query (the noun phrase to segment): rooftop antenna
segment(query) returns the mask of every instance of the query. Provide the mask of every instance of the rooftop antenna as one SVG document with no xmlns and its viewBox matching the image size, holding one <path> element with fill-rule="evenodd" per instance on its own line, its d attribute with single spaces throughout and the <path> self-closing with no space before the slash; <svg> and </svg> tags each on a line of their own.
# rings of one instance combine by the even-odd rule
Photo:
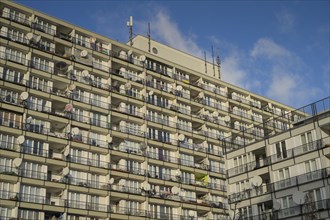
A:
<svg viewBox="0 0 330 220">
<path fill-rule="evenodd" d="M 127 25 L 129 28 L 129 36 L 130 46 L 134 45 L 133 44 L 132 40 L 133 38 L 133 18 L 131 15 L 129 21 L 127 21 Z"/>
<path fill-rule="evenodd" d="M 221 78 L 221 64 L 220 53 L 220 49 L 218 49 L 218 54 L 216 60 L 218 68 L 219 78 L 220 80 Z"/>
<path fill-rule="evenodd" d="M 207 63 L 206 56 L 206 52 L 204 51 L 205 67 L 205 72 L 207 75 Z"/>
<path fill-rule="evenodd" d="M 150 22 L 148 22 L 148 51 L 150 54 L 151 50 L 151 35 L 150 26 Z"/>
<path fill-rule="evenodd" d="M 214 59 L 214 55 L 213 44 L 211 48 L 212 48 L 212 62 L 213 68 L 214 76 L 215 78 L 215 66 Z"/>
</svg>

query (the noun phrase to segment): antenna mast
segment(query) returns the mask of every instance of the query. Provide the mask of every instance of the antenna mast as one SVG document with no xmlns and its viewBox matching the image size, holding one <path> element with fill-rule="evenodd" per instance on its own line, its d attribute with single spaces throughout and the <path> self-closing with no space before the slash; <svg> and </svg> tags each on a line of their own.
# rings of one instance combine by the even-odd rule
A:
<svg viewBox="0 0 330 220">
<path fill-rule="evenodd" d="M 218 53 L 216 61 L 217 63 L 218 69 L 219 79 L 221 79 L 221 64 L 220 53 L 220 49 L 218 49 Z"/>
<path fill-rule="evenodd" d="M 215 66 L 214 59 L 214 55 L 213 44 L 211 48 L 212 48 L 212 62 L 213 68 L 214 76 L 215 78 Z"/>
<path fill-rule="evenodd" d="M 133 38 L 133 18 L 131 15 L 129 21 L 127 21 L 127 25 L 129 28 L 129 36 L 130 46 L 134 45 L 133 44 L 132 40 Z"/>
<path fill-rule="evenodd" d="M 205 72 L 207 75 L 207 63 L 206 56 L 206 52 L 204 51 L 205 67 Z"/>
<path fill-rule="evenodd" d="M 148 51 L 150 54 L 151 50 L 151 33 L 150 26 L 150 22 L 148 22 Z"/>
</svg>

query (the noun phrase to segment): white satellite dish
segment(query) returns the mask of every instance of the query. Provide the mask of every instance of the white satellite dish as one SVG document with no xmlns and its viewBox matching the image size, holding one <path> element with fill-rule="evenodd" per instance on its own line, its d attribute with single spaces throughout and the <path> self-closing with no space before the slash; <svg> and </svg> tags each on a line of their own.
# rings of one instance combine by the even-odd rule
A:
<svg viewBox="0 0 330 220">
<path fill-rule="evenodd" d="M 62 175 L 64 176 L 68 175 L 70 170 L 68 169 L 70 168 L 66 167 L 62 170 Z"/>
<path fill-rule="evenodd" d="M 181 178 L 181 171 L 179 170 L 176 172 L 176 176 L 180 176 Z"/>
<path fill-rule="evenodd" d="M 224 121 L 228 123 L 229 121 L 230 123 L 230 117 L 229 116 L 225 116 L 224 119 Z"/>
<path fill-rule="evenodd" d="M 21 100 L 27 100 L 29 96 L 29 93 L 27 92 L 22 92 L 20 95 Z"/>
<path fill-rule="evenodd" d="M 129 56 L 133 54 L 133 52 L 134 51 L 130 50 L 127 52 L 128 56 Z"/>
<path fill-rule="evenodd" d="M 200 99 L 204 98 L 204 94 L 205 93 L 201 92 L 198 94 L 198 98 L 202 98 Z"/>
<path fill-rule="evenodd" d="M 73 105 L 69 103 L 65 105 L 65 112 L 72 112 L 73 108 Z"/>
<path fill-rule="evenodd" d="M 150 90 L 148 94 L 151 96 L 155 93 L 151 90 L 151 92 Z"/>
<path fill-rule="evenodd" d="M 31 33 L 27 33 L 26 35 L 26 39 L 30 41 L 34 38 L 33 37 L 34 34 L 30 32 Z"/>
<path fill-rule="evenodd" d="M 114 178 L 110 178 L 108 182 L 111 186 L 114 182 Z"/>
<path fill-rule="evenodd" d="M 80 56 L 84 58 L 86 58 L 88 55 L 88 51 L 87 50 L 83 50 L 80 52 Z"/>
<path fill-rule="evenodd" d="M 36 36 L 35 35 L 33 39 L 35 43 L 37 43 L 41 40 L 41 36 L 39 35 Z"/>
<path fill-rule="evenodd" d="M 145 182 L 141 184 L 143 186 L 141 186 L 143 190 L 148 191 L 152 188 L 151 187 L 149 183 Z"/>
<path fill-rule="evenodd" d="M 183 134 L 179 134 L 178 137 L 179 142 L 180 141 L 184 141 L 185 139 L 185 135 Z"/>
<path fill-rule="evenodd" d="M 171 192 L 175 195 L 177 195 L 180 191 L 180 190 L 177 186 L 173 186 L 171 189 Z"/>
<path fill-rule="evenodd" d="M 142 55 L 141 55 L 139 59 L 142 61 L 145 61 L 146 60 L 146 56 Z"/>
<path fill-rule="evenodd" d="M 275 210 L 279 210 L 281 207 L 280 203 L 276 201 L 273 203 L 273 209 Z"/>
<path fill-rule="evenodd" d="M 69 65 L 67 68 L 66 73 L 68 74 L 72 73 L 74 69 L 73 65 Z"/>
<path fill-rule="evenodd" d="M 141 142 L 140 145 L 140 149 L 144 151 L 145 150 L 147 149 L 147 146 L 145 142 Z"/>
<path fill-rule="evenodd" d="M 256 187 L 261 186 L 262 182 L 262 178 L 260 176 L 256 176 L 251 179 L 252 184 Z"/>
<path fill-rule="evenodd" d="M 89 77 L 90 75 L 88 70 L 83 70 L 81 73 L 83 77 Z"/>
<path fill-rule="evenodd" d="M 67 88 L 68 88 L 69 91 L 72 91 L 76 89 L 76 85 L 74 84 L 69 84 Z"/>
<path fill-rule="evenodd" d="M 193 210 L 189 210 L 188 214 L 190 217 L 194 217 L 195 213 Z"/>
<path fill-rule="evenodd" d="M 121 186 L 125 186 L 125 181 L 126 180 L 122 179 L 117 183 Z"/>
<path fill-rule="evenodd" d="M 294 193 L 292 197 L 293 197 L 293 201 L 297 204 L 300 205 L 304 203 L 305 201 L 305 193 L 301 192 L 302 191 L 298 191 Z"/>
<path fill-rule="evenodd" d="M 243 186 L 243 190 L 247 190 L 251 188 L 251 184 L 248 182 L 246 182 Z"/>
<path fill-rule="evenodd" d="M 150 81 L 154 78 L 150 75 L 147 75 L 146 78 L 147 81 Z"/>
<path fill-rule="evenodd" d="M 131 87 L 131 83 L 127 83 L 124 85 L 126 89 L 131 89 L 132 85 Z"/>
<path fill-rule="evenodd" d="M 63 154 L 66 158 L 70 153 L 70 147 L 68 144 L 65 148 L 65 149 L 63 153 Z"/>
<path fill-rule="evenodd" d="M 33 119 L 30 115 L 27 119 L 26 117 L 26 123 L 29 124 L 32 122 Z"/>
<path fill-rule="evenodd" d="M 73 135 L 78 135 L 79 133 L 79 128 L 78 127 L 74 127 L 74 129 L 73 127 L 71 131 Z"/>
<path fill-rule="evenodd" d="M 17 168 L 21 165 L 22 161 L 23 161 L 22 158 L 15 158 L 13 161 L 13 166 Z"/>
<path fill-rule="evenodd" d="M 112 141 L 112 137 L 109 133 L 106 137 L 106 141 L 109 143 L 113 142 Z"/>
<path fill-rule="evenodd" d="M 219 115 L 220 114 L 216 111 L 215 110 L 212 114 L 213 117 L 218 117 Z"/>
<path fill-rule="evenodd" d="M 183 89 L 184 88 L 180 85 L 179 84 L 176 88 L 177 91 L 182 91 Z"/>
<path fill-rule="evenodd" d="M 17 143 L 21 145 L 22 144 L 25 142 L 25 137 L 22 135 L 17 138 Z"/>
</svg>

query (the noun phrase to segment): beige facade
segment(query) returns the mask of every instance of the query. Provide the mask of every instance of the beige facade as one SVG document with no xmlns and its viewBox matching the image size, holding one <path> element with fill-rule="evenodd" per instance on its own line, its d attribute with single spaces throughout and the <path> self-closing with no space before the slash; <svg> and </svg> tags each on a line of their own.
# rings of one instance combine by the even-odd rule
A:
<svg viewBox="0 0 330 220">
<path fill-rule="evenodd" d="M 233 215 L 233 203 L 243 213 L 243 208 L 260 211 L 254 206 L 260 203 L 259 197 L 243 199 L 235 194 L 240 193 L 239 188 L 235 188 L 237 182 L 249 180 L 252 176 L 273 172 L 294 164 L 298 166 L 318 154 L 329 155 L 328 148 L 312 148 L 296 159 L 283 160 L 270 166 L 264 166 L 256 171 L 240 172 L 240 165 L 235 158 L 245 154 L 260 160 L 274 154 L 273 145 L 285 138 L 292 142 L 305 132 L 312 131 L 311 137 L 306 133 L 307 143 L 322 139 L 322 145 L 326 142 L 325 136 L 330 133 L 314 121 L 294 130 L 294 125 L 309 115 L 303 111 L 295 111 L 287 106 L 252 93 L 220 80 L 217 67 L 189 55 L 153 41 L 151 45 L 155 50 L 148 52 L 148 39 L 138 35 L 133 41 L 133 47 L 118 42 L 10 1 L 2 1 L 0 7 L 1 39 L 0 56 L 0 219 L 61 219 L 65 220 L 152 219 L 168 219 L 207 220 L 226 219 Z M 264 194 L 271 202 L 286 195 L 283 189 Z M 324 169 L 329 165 L 323 155 L 317 162 L 317 168 Z M 262 184 L 266 181 L 275 182 L 277 177 L 269 174 L 268 179 L 262 179 Z M 329 189 L 325 187 L 322 193 L 328 198 Z M 314 183 L 325 183 L 329 179 L 324 178 Z"/>
</svg>

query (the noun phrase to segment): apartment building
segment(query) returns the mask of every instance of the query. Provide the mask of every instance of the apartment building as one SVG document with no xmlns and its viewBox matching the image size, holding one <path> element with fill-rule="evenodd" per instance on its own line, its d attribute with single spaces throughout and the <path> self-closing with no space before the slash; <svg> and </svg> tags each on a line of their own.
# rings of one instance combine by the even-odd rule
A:
<svg viewBox="0 0 330 220">
<path fill-rule="evenodd" d="M 137 36 L 132 40 L 133 46 L 121 43 L 10 1 L 2 1 L 0 7 L 1 20 L 0 50 L 0 219 L 34 219 L 93 220 L 124 219 L 223 220 L 247 213 L 247 217 L 252 216 L 260 202 L 259 195 L 242 198 L 235 195 L 242 190 L 236 186 L 238 181 L 248 181 L 254 172 L 247 168 L 242 175 L 240 166 L 248 161 L 239 157 L 249 153 L 249 162 L 265 160 L 274 152 L 272 145 L 280 144 L 279 149 L 285 149 L 281 141 L 287 138 L 294 140 L 303 135 L 302 126 L 293 134 L 296 125 L 310 115 L 305 111 L 297 111 L 285 105 L 250 92 L 220 80 L 220 67 L 141 36 Z M 302 153 L 303 160 L 293 162 L 298 166 L 317 152 L 326 156 L 327 148 L 322 148 L 328 139 L 323 140 L 329 132 L 312 120 L 315 130 L 306 127 L 305 139 L 308 149 Z M 260 186 L 290 177 L 284 174 L 278 179 L 270 175 L 264 176 L 266 172 L 275 172 L 290 165 L 293 157 L 291 153 L 287 158 L 275 161 L 278 165 L 258 166 L 256 173 L 262 180 Z M 283 187 L 269 192 L 267 204 L 277 204 L 275 199 L 281 200 L 288 187 Z M 310 164 L 310 172 L 314 172 L 316 167 L 322 169 L 329 165 L 323 157 Z M 325 186 L 317 200 L 329 198 L 329 190 Z M 328 181 L 323 174 L 327 171 L 321 170 L 323 179 L 312 179 L 316 183 Z M 315 153 L 309 143 L 321 139 L 315 146 Z"/>
<path fill-rule="evenodd" d="M 330 140 L 329 136 L 330 130 L 330 113 L 329 108 L 330 102 L 330 98 L 326 98 L 310 105 L 306 106 L 298 111 L 311 113 L 305 119 L 294 122 L 292 128 L 289 130 L 254 143 L 239 149 L 230 148 L 226 155 L 226 163 L 228 183 L 227 193 L 232 217 L 236 215 L 236 219 L 266 220 L 271 219 L 304 219 L 308 220 L 321 219 L 329 219 L 330 215 Z"/>
</svg>

